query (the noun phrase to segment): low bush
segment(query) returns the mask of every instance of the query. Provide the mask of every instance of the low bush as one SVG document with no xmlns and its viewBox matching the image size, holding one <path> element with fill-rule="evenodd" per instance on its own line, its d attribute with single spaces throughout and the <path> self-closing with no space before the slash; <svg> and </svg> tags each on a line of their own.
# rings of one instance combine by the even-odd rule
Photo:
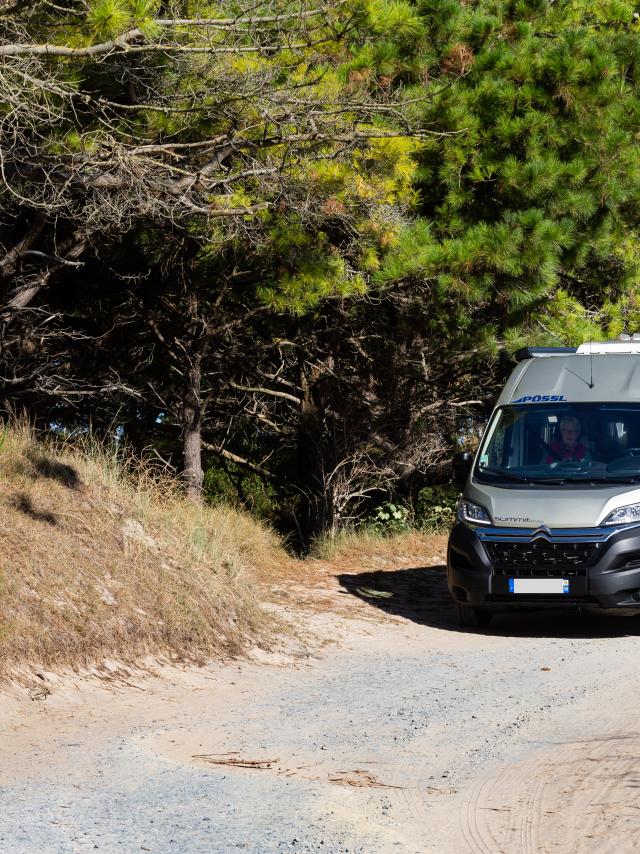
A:
<svg viewBox="0 0 640 854">
<path fill-rule="evenodd" d="M 413 523 L 418 530 L 440 532 L 450 527 L 454 522 L 459 493 L 457 489 L 451 485 L 438 485 L 423 488 L 420 492 L 416 502 Z"/>
</svg>

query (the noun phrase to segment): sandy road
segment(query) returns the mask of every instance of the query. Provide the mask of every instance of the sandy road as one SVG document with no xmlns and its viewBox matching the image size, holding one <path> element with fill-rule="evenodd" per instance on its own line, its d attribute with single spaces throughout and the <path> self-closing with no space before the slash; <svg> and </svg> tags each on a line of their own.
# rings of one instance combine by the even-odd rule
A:
<svg viewBox="0 0 640 854">
<path fill-rule="evenodd" d="M 468 849 L 486 852 L 514 851 L 531 852 L 629 852 L 638 850 L 639 785 L 640 735 L 635 731 L 622 732 L 618 729 L 583 741 L 575 741 L 521 762 L 500 769 L 473 783 L 467 791 L 461 817 L 461 829 Z"/>
<path fill-rule="evenodd" d="M 306 652 L 295 644 L 283 653 L 255 655 L 258 660 L 196 669 L 156 668 L 155 674 L 114 673 L 100 681 L 46 676 L 26 691 L 13 689 L 0 700 L 0 850 L 18 852 L 145 851 L 166 852 L 293 851 L 515 854 L 521 852 L 626 852 L 640 848 L 640 722 L 638 715 L 640 625 L 633 621 L 596 621 L 550 615 L 501 618 L 486 634 L 456 631 L 440 570 L 396 566 L 384 573 L 350 574 L 323 583 L 314 594 L 321 607 L 310 613 L 289 612 L 311 635 L 337 643 L 311 643 Z"/>
</svg>

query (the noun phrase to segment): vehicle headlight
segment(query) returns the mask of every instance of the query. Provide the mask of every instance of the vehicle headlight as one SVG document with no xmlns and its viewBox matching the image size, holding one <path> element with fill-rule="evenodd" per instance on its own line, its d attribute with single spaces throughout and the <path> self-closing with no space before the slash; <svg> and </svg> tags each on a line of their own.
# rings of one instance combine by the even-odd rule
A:
<svg viewBox="0 0 640 854">
<path fill-rule="evenodd" d="M 491 525 L 492 521 L 488 512 L 485 508 L 466 499 L 462 498 L 458 504 L 457 515 L 459 520 L 479 525 Z"/>
<path fill-rule="evenodd" d="M 605 526 L 629 524 L 638 522 L 640 524 L 640 504 L 633 504 L 618 508 L 610 513 L 603 521 L 601 525 Z"/>
</svg>

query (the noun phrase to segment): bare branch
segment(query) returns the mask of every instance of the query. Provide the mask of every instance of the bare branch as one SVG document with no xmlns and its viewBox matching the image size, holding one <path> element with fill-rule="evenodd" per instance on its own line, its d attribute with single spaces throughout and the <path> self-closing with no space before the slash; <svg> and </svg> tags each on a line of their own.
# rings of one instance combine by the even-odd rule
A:
<svg viewBox="0 0 640 854">
<path fill-rule="evenodd" d="M 299 406 L 302 406 L 302 400 L 299 398 L 287 392 L 274 390 L 263 387 L 250 387 L 240 386 L 232 380 L 230 380 L 229 385 L 236 390 L 248 393 L 258 393 L 273 397 L 289 400 Z"/>
<path fill-rule="evenodd" d="M 203 440 L 202 445 L 204 449 L 208 450 L 221 457 L 243 466 L 269 479 L 273 479 L 273 474 L 266 469 L 232 452 L 221 446 L 217 446 Z"/>
<path fill-rule="evenodd" d="M 135 28 L 111 40 L 83 47 L 75 47 L 45 43 L 41 44 L 10 44 L 0 45 L 0 57 L 17 56 L 38 56 L 80 58 L 93 57 L 119 52 L 130 54 L 161 52 L 173 54 L 199 54 L 222 55 L 253 53 L 267 54 L 276 53 L 282 50 L 302 50 L 322 45 L 334 40 L 335 36 L 331 35 L 320 39 L 294 43 L 269 43 L 254 45 L 227 45 L 217 44 L 187 45 L 167 43 L 153 43 L 135 44 L 136 39 L 144 39 L 145 35 L 143 30 Z"/>
<path fill-rule="evenodd" d="M 0 277 L 7 277 L 14 274 L 19 261 L 42 233 L 45 223 L 44 217 L 38 216 L 20 241 L 6 253 L 4 257 L 0 262 Z"/>
<path fill-rule="evenodd" d="M 220 19 L 209 19 L 205 18 L 187 19 L 157 19 L 155 23 L 164 27 L 187 26 L 207 26 L 227 28 L 242 25 L 254 25 L 279 23 L 287 21 L 299 21 L 326 14 L 330 10 L 330 6 L 323 6 L 316 9 L 288 14 L 283 14 L 267 16 L 254 16 Z M 332 5 L 334 9 L 344 5 L 347 0 L 338 0 Z"/>
<path fill-rule="evenodd" d="M 77 240 L 61 260 L 32 278 L 27 278 L 14 295 L 7 303 L 5 310 L 14 311 L 23 309 L 29 305 L 42 288 L 46 286 L 52 277 L 61 267 L 73 262 L 81 256 L 85 250 L 88 242 L 87 238 Z"/>
</svg>

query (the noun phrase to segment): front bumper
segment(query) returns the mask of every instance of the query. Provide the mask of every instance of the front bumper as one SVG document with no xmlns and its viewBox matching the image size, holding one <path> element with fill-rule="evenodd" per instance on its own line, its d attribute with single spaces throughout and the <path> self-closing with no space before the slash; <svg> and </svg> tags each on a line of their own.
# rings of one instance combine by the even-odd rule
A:
<svg viewBox="0 0 640 854">
<path fill-rule="evenodd" d="M 568 529 L 547 530 L 472 526 L 458 521 L 450 534 L 448 549 L 448 586 L 455 601 L 478 607 L 507 608 L 515 606 L 546 607 L 580 605 L 620 611 L 640 611 L 640 525 L 616 528 Z M 551 578 L 569 579 L 569 594 L 515 594 L 509 592 L 509 578 Z M 518 555 L 526 552 L 524 565 Z M 538 553 L 542 556 L 542 562 L 535 561 Z"/>
</svg>

